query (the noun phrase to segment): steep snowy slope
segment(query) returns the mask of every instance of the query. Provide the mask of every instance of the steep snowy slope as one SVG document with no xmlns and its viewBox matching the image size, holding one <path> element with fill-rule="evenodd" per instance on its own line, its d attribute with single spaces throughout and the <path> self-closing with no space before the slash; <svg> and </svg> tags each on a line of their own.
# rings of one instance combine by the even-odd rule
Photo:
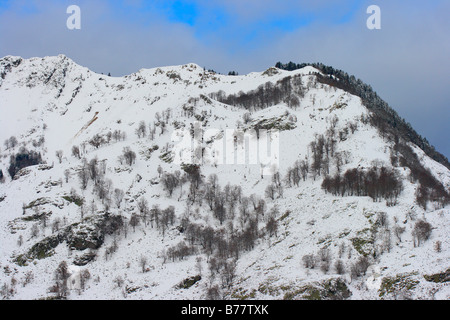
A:
<svg viewBox="0 0 450 320">
<path fill-rule="evenodd" d="M 386 299 L 396 298 L 448 299 L 450 250 L 448 193 L 450 184 L 450 169 L 432 159 L 416 145 L 380 125 L 360 98 L 321 80 L 325 74 L 311 66 L 290 72 L 274 68 L 241 76 L 226 76 L 207 71 L 195 64 L 141 70 L 135 74 L 118 78 L 97 74 L 62 56 L 26 59 L 15 57 L 0 58 L 0 139 L 2 143 L 0 165 L 4 181 L 0 185 L 0 280 L 2 299 L 68 298 L 73 299 Z"/>
</svg>

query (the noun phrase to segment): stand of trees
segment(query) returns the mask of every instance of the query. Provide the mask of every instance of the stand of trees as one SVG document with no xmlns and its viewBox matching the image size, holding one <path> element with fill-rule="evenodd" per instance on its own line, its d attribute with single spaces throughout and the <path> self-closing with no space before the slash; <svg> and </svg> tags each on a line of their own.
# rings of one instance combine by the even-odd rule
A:
<svg viewBox="0 0 450 320">
<path fill-rule="evenodd" d="M 450 202 L 450 196 L 443 185 L 434 177 L 432 173 L 421 164 L 416 153 L 406 143 L 402 142 L 397 137 L 391 158 L 391 162 L 395 165 L 410 168 L 410 178 L 411 182 L 419 182 L 419 187 L 416 192 L 416 202 L 426 210 L 428 202 L 435 202 L 443 206 L 444 206 Z"/>
<path fill-rule="evenodd" d="M 42 163 L 42 159 L 41 154 L 35 151 L 29 151 L 25 148 L 21 147 L 18 154 L 11 155 L 10 160 L 10 165 L 8 169 L 9 175 L 13 178 L 17 172 L 26 167 L 37 165 Z"/>
<path fill-rule="evenodd" d="M 267 108 L 271 106 L 279 104 L 283 102 L 293 109 L 299 106 L 300 102 L 299 97 L 304 97 L 304 90 L 301 76 L 288 76 L 276 82 L 275 84 L 269 81 L 255 89 L 246 93 L 242 91 L 237 94 L 233 94 L 226 96 L 224 92 L 222 91 L 210 94 L 210 97 L 223 103 L 244 108 L 248 110 L 257 110 Z"/>
<path fill-rule="evenodd" d="M 333 195 L 346 196 L 369 196 L 375 201 L 379 201 L 382 197 L 394 205 L 402 189 L 402 183 L 395 170 L 384 167 L 379 168 L 374 166 L 367 170 L 363 170 L 358 168 L 347 170 L 343 175 L 337 174 L 333 177 L 328 176 L 323 179 L 322 188 Z"/>
<path fill-rule="evenodd" d="M 126 139 L 126 133 L 121 131 L 122 130 L 115 130 L 114 132 L 110 131 L 104 135 L 97 134 L 92 137 L 88 142 L 88 143 L 96 149 L 98 149 L 103 145 L 111 144 L 114 139 L 114 142 L 123 141 Z M 79 146 L 74 146 L 72 150 L 72 154 L 79 159 L 80 155 L 80 151 L 78 147 Z"/>
</svg>

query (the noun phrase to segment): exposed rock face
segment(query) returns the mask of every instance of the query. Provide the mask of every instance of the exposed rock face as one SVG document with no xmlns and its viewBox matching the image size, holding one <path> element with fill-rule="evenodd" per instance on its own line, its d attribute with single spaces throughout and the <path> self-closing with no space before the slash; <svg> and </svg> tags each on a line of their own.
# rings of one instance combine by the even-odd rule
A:
<svg viewBox="0 0 450 320">
<path fill-rule="evenodd" d="M 121 228 L 123 223 L 123 217 L 107 213 L 102 215 L 85 219 L 82 223 L 77 223 L 69 226 L 55 235 L 48 237 L 34 245 L 26 254 L 18 256 L 16 260 L 19 265 L 23 265 L 30 261 L 36 259 L 40 260 L 53 255 L 54 249 L 65 241 L 71 250 L 82 251 L 89 249 L 95 250 L 100 248 L 104 242 L 105 236 L 112 234 Z"/>
</svg>

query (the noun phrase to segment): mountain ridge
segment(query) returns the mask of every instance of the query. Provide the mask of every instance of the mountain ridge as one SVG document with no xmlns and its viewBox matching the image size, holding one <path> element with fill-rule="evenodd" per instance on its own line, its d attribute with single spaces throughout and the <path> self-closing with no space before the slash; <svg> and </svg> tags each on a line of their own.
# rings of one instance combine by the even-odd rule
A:
<svg viewBox="0 0 450 320">
<path fill-rule="evenodd" d="M 430 144 L 426 138 L 418 134 L 406 120 L 400 117 L 397 112 L 378 96 L 369 85 L 341 70 L 336 69 L 330 66 L 327 66 L 321 63 L 308 63 L 296 64 L 292 62 L 285 64 L 278 62 L 276 66 L 281 69 L 291 71 L 300 69 L 306 66 L 312 66 L 323 72 L 324 74 L 330 77 L 321 79 L 326 83 L 331 83 L 345 89 L 358 96 L 362 99 L 368 108 L 373 109 L 384 109 L 387 114 L 379 115 L 385 122 L 389 117 L 393 118 L 388 123 L 403 127 L 398 130 L 400 133 L 402 130 L 407 131 L 400 134 L 406 138 L 409 138 L 412 142 L 419 145 L 431 157 L 445 166 L 450 169 L 450 163 L 447 157 L 440 153 Z M 364 89 L 355 89 L 356 84 L 362 86 Z"/>
<path fill-rule="evenodd" d="M 414 143 L 424 150 L 427 155 L 450 169 L 450 163 L 448 159 L 431 145 L 426 138 L 417 133 L 407 121 L 399 116 L 397 112 L 378 96 L 376 92 L 368 85 L 354 76 L 350 75 L 343 71 L 320 63 L 304 63 L 298 64 L 291 62 L 284 64 L 278 61 L 274 66 L 280 70 L 293 71 L 308 67 L 312 67 L 321 72 L 324 77 L 318 77 L 319 81 L 338 87 L 360 97 L 368 108 L 372 110 L 380 109 L 384 111 L 377 115 L 382 123 L 387 123 L 396 128 L 395 134 Z M 143 73 L 147 74 L 156 70 L 177 70 L 186 66 L 191 65 L 194 69 L 206 71 L 205 69 L 194 63 L 189 63 L 182 65 L 161 67 L 149 68 L 144 68 L 134 73 L 116 78 L 128 78 Z M 84 68 L 68 57 L 63 54 L 56 56 L 50 56 L 42 58 L 36 57 L 25 60 L 36 61 L 40 59 L 61 60 L 60 63 L 66 62 L 73 65 Z M 24 59 L 18 56 L 4 56 L 1 60 L 14 60 L 13 66 L 21 63 Z M 0 74 L 2 79 L 7 75 L 4 69 Z M 271 71 L 270 67 L 268 70 L 261 72 L 254 72 L 258 74 Z M 5 69 L 10 69 L 11 65 L 6 65 Z M 358 86 L 363 89 L 354 89 Z M 251 73 L 245 76 L 253 74 Z"/>
</svg>

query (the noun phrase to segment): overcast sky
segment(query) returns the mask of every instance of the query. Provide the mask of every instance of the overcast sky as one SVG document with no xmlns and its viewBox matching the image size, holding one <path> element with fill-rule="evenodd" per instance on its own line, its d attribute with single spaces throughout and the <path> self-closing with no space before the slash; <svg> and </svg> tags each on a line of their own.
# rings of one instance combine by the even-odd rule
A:
<svg viewBox="0 0 450 320">
<path fill-rule="evenodd" d="M 132 73 L 144 68 L 184 64 L 192 62 L 221 73 L 233 70 L 242 74 L 264 70 L 278 62 L 321 62 L 352 74 L 371 85 L 383 99 L 387 102 L 439 151 L 450 158 L 450 141 L 449 137 L 450 101 L 450 1 L 398 0 L 218 0 L 167 1 L 121 0 L 0 0 L 0 56 L 15 55 L 26 58 L 65 54 L 76 62 L 95 71 L 120 76 Z M 67 7 L 74 4 L 81 8 L 81 30 L 69 30 L 65 24 L 70 15 L 66 13 Z M 366 10 L 373 3 L 381 8 L 381 30 L 370 30 L 365 26 L 369 15 Z"/>
</svg>

